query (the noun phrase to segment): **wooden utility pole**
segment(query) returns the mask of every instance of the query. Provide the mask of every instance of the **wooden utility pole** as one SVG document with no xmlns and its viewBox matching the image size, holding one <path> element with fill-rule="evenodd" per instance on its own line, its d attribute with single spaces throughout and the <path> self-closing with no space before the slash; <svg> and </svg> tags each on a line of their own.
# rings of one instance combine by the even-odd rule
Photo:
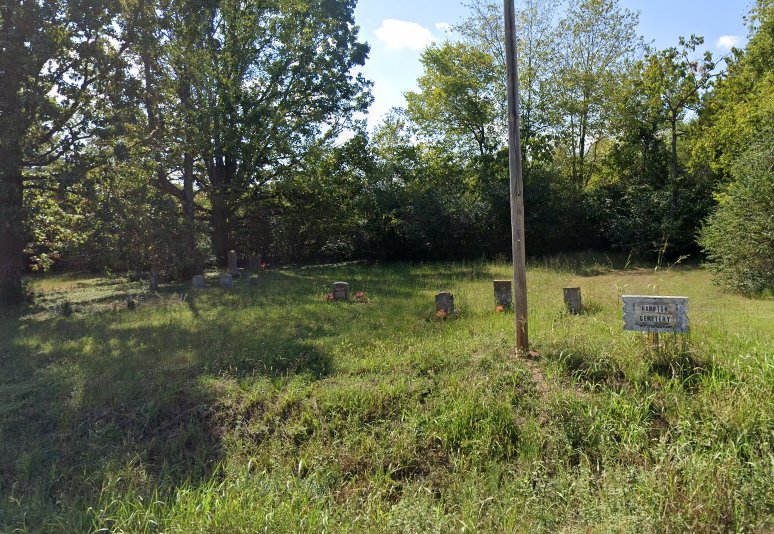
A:
<svg viewBox="0 0 774 534">
<path fill-rule="evenodd" d="M 520 142 L 519 107 L 517 55 L 515 40 L 515 25 L 514 0 L 504 0 L 505 36 L 508 114 L 509 150 L 510 196 L 514 293 L 515 329 L 517 350 L 522 354 L 528 353 L 528 330 L 524 216 L 522 161 Z"/>
</svg>

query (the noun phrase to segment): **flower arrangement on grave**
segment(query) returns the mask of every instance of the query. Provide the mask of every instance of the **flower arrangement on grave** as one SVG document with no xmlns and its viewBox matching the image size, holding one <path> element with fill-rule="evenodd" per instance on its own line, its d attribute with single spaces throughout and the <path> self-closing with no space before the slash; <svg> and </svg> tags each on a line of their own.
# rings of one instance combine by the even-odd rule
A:
<svg viewBox="0 0 774 534">
<path fill-rule="evenodd" d="M 359 291 L 354 294 L 355 299 L 354 299 L 356 303 L 368 303 L 369 301 L 368 297 L 364 291 Z"/>
<path fill-rule="evenodd" d="M 263 261 L 260 265 L 260 269 L 263 270 L 265 270 L 267 266 L 268 265 L 264 262 Z"/>
<path fill-rule="evenodd" d="M 335 302 L 335 297 L 333 293 L 327 293 L 325 296 L 325 300 L 330 303 Z"/>
<path fill-rule="evenodd" d="M 505 311 L 505 310 L 504 306 L 500 305 L 499 304 L 496 308 L 496 312 L 501 313 Z"/>
<path fill-rule="evenodd" d="M 436 317 L 440 319 L 445 319 L 448 317 L 448 313 L 443 309 L 438 309 L 436 312 Z"/>
</svg>

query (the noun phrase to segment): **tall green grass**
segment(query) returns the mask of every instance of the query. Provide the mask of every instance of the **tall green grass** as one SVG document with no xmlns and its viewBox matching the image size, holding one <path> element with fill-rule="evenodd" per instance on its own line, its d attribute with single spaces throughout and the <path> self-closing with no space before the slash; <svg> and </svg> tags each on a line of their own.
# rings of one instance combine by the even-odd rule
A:
<svg viewBox="0 0 774 534">
<path fill-rule="evenodd" d="M 371 266 L 347 265 L 262 272 L 255 286 L 240 278 L 231 292 L 222 291 L 213 277 L 204 291 L 169 285 L 153 296 L 137 284 L 116 278 L 52 277 L 34 280 L 38 307 L 5 312 L 0 321 L 0 531 L 205 532 L 516 531 L 673 532 L 770 531 L 774 524 L 774 300 L 748 300 L 719 290 L 700 267 L 624 269 L 608 260 L 582 256 L 537 261 L 528 272 L 531 340 L 540 358 L 529 362 L 513 356 L 513 317 L 495 312 L 491 280 L 509 277 L 509 265 L 488 263 Z M 661 347 L 651 347 L 645 335 L 623 332 L 619 294 L 688 295 L 691 332 L 687 339 L 663 337 Z M 350 281 L 352 291 L 367 291 L 369 304 L 327 304 L 325 295 L 335 280 Z M 460 314 L 457 319 L 437 320 L 432 297 L 439 290 L 453 291 Z M 562 286 L 581 286 L 587 311 L 574 317 L 563 311 Z M 126 311 L 125 296 L 138 296 L 138 310 Z M 61 313 L 64 301 L 71 302 L 72 314 Z"/>
</svg>

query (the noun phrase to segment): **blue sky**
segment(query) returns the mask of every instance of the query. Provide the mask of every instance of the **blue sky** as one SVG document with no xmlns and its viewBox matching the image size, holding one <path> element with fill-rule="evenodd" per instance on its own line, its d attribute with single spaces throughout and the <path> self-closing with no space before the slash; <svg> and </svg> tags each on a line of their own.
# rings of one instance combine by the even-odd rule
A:
<svg viewBox="0 0 774 534">
<path fill-rule="evenodd" d="M 422 71 L 419 59 L 421 49 L 434 40 L 442 40 L 446 37 L 448 25 L 457 23 L 466 17 L 467 9 L 459 0 L 360 0 L 355 12 L 356 23 L 361 27 L 360 40 L 371 44 L 370 57 L 363 71 L 367 78 L 375 82 L 373 93 L 375 100 L 369 116 L 369 123 L 372 127 L 385 112 L 394 106 L 404 106 L 403 93 L 416 87 L 415 81 Z M 716 58 L 726 53 L 732 44 L 742 46 L 746 40 L 747 31 L 743 20 L 751 5 L 751 0 L 618 0 L 622 6 L 640 13 L 639 33 L 659 48 L 676 45 L 679 36 L 702 35 L 705 39 L 704 49 L 709 49 Z"/>
</svg>

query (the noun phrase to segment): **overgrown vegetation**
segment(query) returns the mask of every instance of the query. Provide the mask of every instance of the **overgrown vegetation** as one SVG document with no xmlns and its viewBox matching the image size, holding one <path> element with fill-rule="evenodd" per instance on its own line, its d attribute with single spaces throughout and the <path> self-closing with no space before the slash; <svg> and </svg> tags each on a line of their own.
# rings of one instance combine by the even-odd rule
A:
<svg viewBox="0 0 774 534">
<path fill-rule="evenodd" d="M 509 265 L 488 263 L 377 266 L 347 265 L 262 272 L 256 285 L 238 279 L 234 291 L 224 292 L 211 277 L 205 290 L 192 292 L 188 286 L 162 285 L 158 293 L 147 293 L 143 284 L 116 277 L 57 276 L 34 279 L 37 307 L 3 312 L 0 325 L 0 530 L 138 532 L 295 531 L 477 531 L 766 532 L 774 528 L 772 461 L 774 437 L 774 302 L 723 294 L 698 267 L 634 268 L 604 257 L 554 257 L 534 264 L 529 272 L 531 338 L 540 356 L 535 361 L 513 357 L 512 316 L 495 312 L 491 279 L 508 277 Z M 619 294 L 687 294 L 692 331 L 687 339 L 662 337 L 661 348 L 652 347 L 644 335 L 622 332 Z M 336 279 L 368 293 L 368 304 L 328 303 L 324 297 Z M 442 288 L 454 292 L 460 318 L 437 320 L 432 295 Z M 572 317 L 563 312 L 562 286 L 581 286 L 588 311 Z M 126 295 L 135 296 L 136 311 L 126 311 Z"/>
<path fill-rule="evenodd" d="M 393 110 L 370 132 L 359 118 L 371 102 L 370 83 L 356 72 L 369 56 L 354 18 L 355 0 L 173 1 L 52 0 L 45 5 L 13 0 L 0 13 L 0 122 L 12 126 L 0 131 L 0 302 L 20 302 L 24 271 L 57 268 L 64 271 L 115 272 L 154 270 L 167 280 L 183 280 L 207 267 L 225 267 L 227 250 L 236 249 L 243 261 L 257 253 L 277 264 L 355 260 L 457 260 L 506 255 L 510 252 L 502 10 L 499 2 L 475 2 L 447 39 L 423 50 L 417 90 L 408 92 L 406 108 Z M 637 32 L 638 15 L 614 0 L 529 0 L 517 3 L 527 253 L 538 256 L 574 250 L 620 250 L 643 258 L 701 256 L 697 235 L 706 220 L 703 245 L 726 285 L 756 292 L 772 288 L 771 276 L 754 266 L 742 267 L 727 258 L 739 253 L 745 258 L 774 257 L 770 240 L 739 239 L 721 229 L 735 201 L 719 206 L 718 201 L 747 189 L 738 174 L 751 158 L 746 152 L 762 131 L 761 145 L 771 145 L 774 6 L 770 0 L 756 0 L 748 13 L 749 42 L 720 59 L 709 54 L 700 36 L 687 36 L 661 50 L 649 47 Z M 764 182 L 754 193 L 767 207 L 772 195 Z"/>
</svg>

